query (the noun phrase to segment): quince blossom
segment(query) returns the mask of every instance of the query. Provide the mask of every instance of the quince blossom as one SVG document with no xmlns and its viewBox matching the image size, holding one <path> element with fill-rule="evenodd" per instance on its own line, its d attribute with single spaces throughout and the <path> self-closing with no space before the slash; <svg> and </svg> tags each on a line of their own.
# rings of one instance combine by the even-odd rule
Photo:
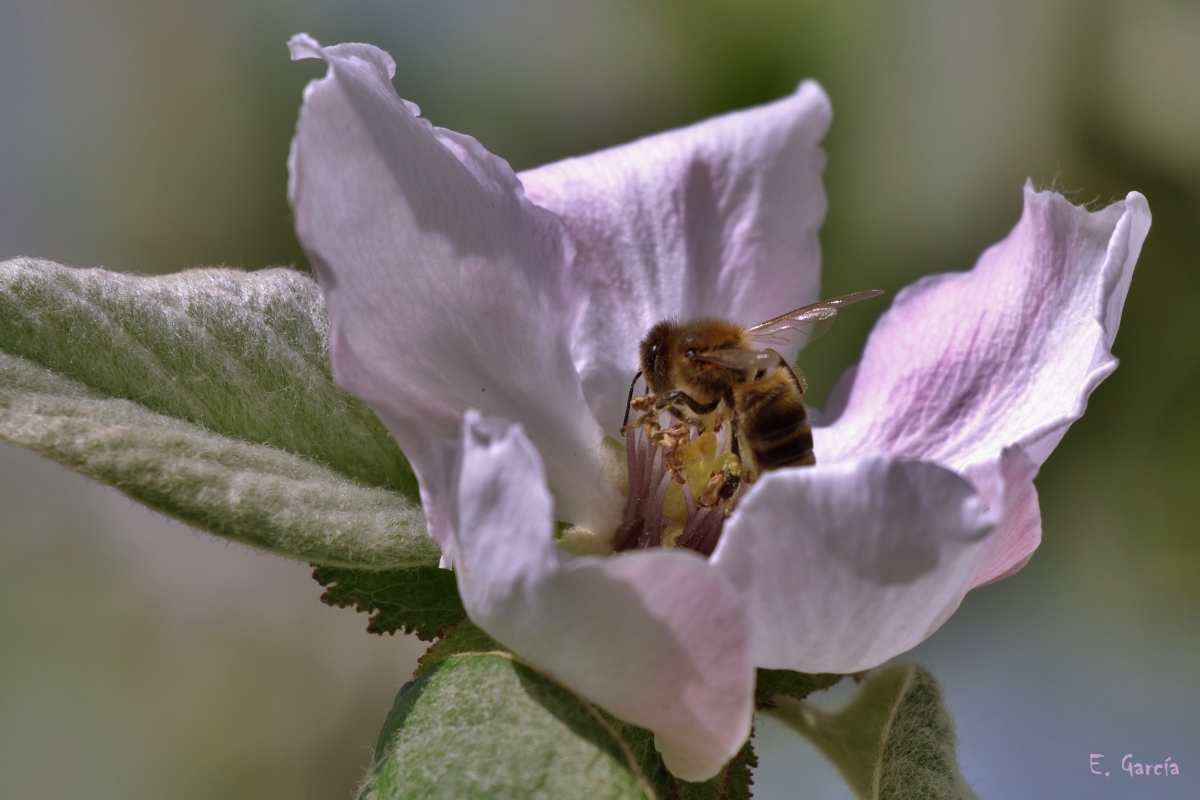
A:
<svg viewBox="0 0 1200 800">
<path fill-rule="evenodd" d="M 755 667 L 848 673 L 873 667 L 923 641 L 947 619 L 971 588 L 1010 575 L 1026 563 L 1041 537 L 1033 477 L 1116 361 L 1110 352 L 1134 265 L 1151 220 L 1145 199 L 1138 193 L 1095 213 L 1026 186 L 1024 214 L 1008 238 L 985 252 L 972 271 L 927 277 L 900 292 L 871 335 L 860 363 L 839 382 L 815 437 L 816 466 L 766 472 L 741 499 L 710 558 L 683 549 L 636 550 L 608 557 L 574 554 L 556 545 L 556 521 L 572 523 L 603 542 L 619 525 L 624 499 L 606 436 L 618 436 L 639 340 L 660 319 L 717 316 L 750 325 L 819 298 L 819 227 L 826 211 L 820 143 L 832 118 L 827 96 L 811 81 L 779 101 L 520 174 L 469 137 L 430 125 L 392 86 L 395 64 L 385 52 L 363 43 L 325 47 L 303 34 L 289 42 L 293 58 L 323 58 L 328 74 L 307 87 L 290 161 L 290 193 L 298 231 L 328 303 L 334 376 L 379 413 L 418 475 L 430 533 L 454 568 L 470 619 L 525 660 L 619 717 L 652 730 L 669 770 L 688 781 L 710 778 L 750 734 Z"/>
</svg>

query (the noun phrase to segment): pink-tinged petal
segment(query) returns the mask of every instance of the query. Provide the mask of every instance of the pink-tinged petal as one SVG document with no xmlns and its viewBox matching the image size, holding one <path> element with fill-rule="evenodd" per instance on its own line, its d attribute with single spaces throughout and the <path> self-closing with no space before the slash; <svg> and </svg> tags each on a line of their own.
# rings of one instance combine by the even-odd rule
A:
<svg viewBox="0 0 1200 800">
<path fill-rule="evenodd" d="M 832 111 L 822 88 L 809 80 L 790 97 L 579 158 L 569 159 L 520 174 L 529 198 L 562 218 L 575 243 L 571 290 L 583 306 L 570 344 L 593 410 L 607 431 L 619 427 L 629 383 L 637 366 L 637 344 L 654 323 L 669 317 L 719 316 L 751 325 L 818 299 L 820 256 L 818 232 L 827 208 L 821 178 L 826 158 L 818 145 L 829 127 Z"/>
<path fill-rule="evenodd" d="M 965 479 L 935 464 L 872 456 L 861 459 L 803 469 L 786 469 L 765 474 L 728 521 L 712 561 L 742 591 L 752 632 L 751 654 L 756 666 L 815 672 L 851 673 L 872 667 L 911 648 L 932 634 L 953 612 L 971 586 L 988 549 L 995 518 Z"/>
<path fill-rule="evenodd" d="M 726 578 L 693 553 L 677 551 L 637 552 L 605 559 L 572 556 L 554 545 L 552 506 L 540 457 L 519 426 L 470 413 L 463 424 L 464 440 L 454 525 L 458 556 L 455 567 L 463 600 L 472 620 L 522 658 L 620 718 L 653 731 L 666 764 L 675 775 L 688 780 L 708 779 L 741 748 L 750 731 L 754 672 L 748 656 L 748 640 L 741 600 Z"/>
<path fill-rule="evenodd" d="M 1033 482 L 1039 467 L 1018 445 L 1004 449 L 999 460 L 974 464 L 965 471 L 965 475 L 991 508 L 998 509 L 1001 516 L 996 531 L 991 537 L 988 552 L 975 579 L 975 585 L 979 586 L 1006 578 L 1018 571 L 1028 562 L 1041 540 L 1041 520 L 1037 492 Z"/>
<path fill-rule="evenodd" d="M 433 536 L 446 545 L 445 509 L 462 413 L 470 407 L 522 422 L 550 467 L 558 517 L 602 532 L 614 528 L 620 513 L 618 496 L 602 470 L 599 449 L 603 433 L 588 411 L 567 342 L 573 317 L 562 287 L 567 256 L 563 227 L 553 215 L 528 202 L 512 169 L 469 137 L 436 128 L 417 116 L 417 107 L 398 98 L 390 81 L 395 65 L 385 52 L 361 43 L 324 48 L 302 34 L 289 42 L 294 58 L 322 58 L 330 67 L 325 77 L 308 85 L 291 153 L 289 190 L 299 237 L 316 270 L 329 309 L 333 368 L 339 383 L 368 403 L 388 426 L 417 471 Z"/>
<path fill-rule="evenodd" d="M 968 476 L 989 503 L 997 504 L 1004 517 L 991 556 L 981 567 L 978 583 L 994 580 L 1018 570 L 1040 542 L 1040 524 L 1032 478 L 1071 424 L 1082 415 L 1090 392 L 1117 366 L 1111 351 L 1135 263 L 1151 221 L 1146 199 L 1136 192 L 1101 211 L 1088 211 L 1051 192 L 1037 192 L 1027 184 L 1023 217 L 1007 238 L 984 253 L 972 271 L 927 277 L 901 292 L 871 334 L 861 363 L 836 389 L 830 406 L 833 423 L 814 432 L 818 458 L 825 462 L 872 453 L 935 461 Z"/>
</svg>

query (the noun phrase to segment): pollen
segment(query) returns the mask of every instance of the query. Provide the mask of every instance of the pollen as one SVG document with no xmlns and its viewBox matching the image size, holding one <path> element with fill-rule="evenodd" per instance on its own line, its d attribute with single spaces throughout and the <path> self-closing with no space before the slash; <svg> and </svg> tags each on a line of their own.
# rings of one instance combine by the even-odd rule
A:
<svg viewBox="0 0 1200 800">
<path fill-rule="evenodd" d="M 627 498 L 623 521 L 613 540 L 615 551 L 651 547 L 684 547 L 708 556 L 716 546 L 725 519 L 732 511 L 740 494 L 741 462 L 730 450 L 730 428 L 711 418 L 689 424 L 677 422 L 663 429 L 656 419 L 647 424 L 632 426 L 626 430 Z"/>
</svg>

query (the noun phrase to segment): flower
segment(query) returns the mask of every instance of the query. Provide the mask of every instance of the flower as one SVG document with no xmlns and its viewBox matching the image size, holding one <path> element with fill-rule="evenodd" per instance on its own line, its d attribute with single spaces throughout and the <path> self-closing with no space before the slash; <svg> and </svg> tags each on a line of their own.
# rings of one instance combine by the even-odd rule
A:
<svg viewBox="0 0 1200 800">
<path fill-rule="evenodd" d="M 333 369 L 339 383 L 371 405 L 399 442 L 418 475 L 430 532 L 454 567 L 470 619 L 525 660 L 624 720 L 651 729 L 669 770 L 687 780 L 707 779 L 738 750 L 749 734 L 755 667 L 850 673 L 874 666 L 926 639 L 956 609 L 967 590 L 1019 570 L 1041 539 L 1034 475 L 1116 361 L 1110 353 L 1133 268 L 1151 217 L 1139 193 L 1095 213 L 1027 185 L 1022 220 L 968 272 L 928 277 L 902 291 L 872 333 L 860 363 L 838 383 L 815 441 L 818 465 L 767 472 L 742 497 L 710 558 L 668 547 L 605 556 L 574 555 L 555 544 L 555 521 L 572 523 L 602 540 L 619 525 L 624 501 L 607 436 L 618 435 L 639 339 L 660 318 L 716 315 L 749 325 L 818 298 L 823 156 L 819 146 L 832 116 L 824 92 L 812 81 L 776 102 L 518 175 L 472 138 L 430 125 L 392 86 L 394 62 L 368 44 L 321 45 L 301 34 L 290 41 L 293 58 L 322 58 L 329 72 L 307 87 L 291 157 L 289 190 L 299 237 L 317 272 L 330 314 Z"/>
</svg>

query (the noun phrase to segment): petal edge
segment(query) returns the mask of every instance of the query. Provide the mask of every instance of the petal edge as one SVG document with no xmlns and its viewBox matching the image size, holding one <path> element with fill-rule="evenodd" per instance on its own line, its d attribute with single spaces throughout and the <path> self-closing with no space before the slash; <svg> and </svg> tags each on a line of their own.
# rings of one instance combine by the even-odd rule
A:
<svg viewBox="0 0 1200 800">
<path fill-rule="evenodd" d="M 729 577 L 745 598 L 752 634 L 752 655 L 757 667 L 847 674 L 871 668 L 909 649 L 928 637 L 947 619 L 970 588 L 990 545 L 988 535 L 997 519 L 965 480 L 937 464 L 871 456 L 853 461 L 766 473 L 728 522 L 711 562 Z"/>
</svg>

